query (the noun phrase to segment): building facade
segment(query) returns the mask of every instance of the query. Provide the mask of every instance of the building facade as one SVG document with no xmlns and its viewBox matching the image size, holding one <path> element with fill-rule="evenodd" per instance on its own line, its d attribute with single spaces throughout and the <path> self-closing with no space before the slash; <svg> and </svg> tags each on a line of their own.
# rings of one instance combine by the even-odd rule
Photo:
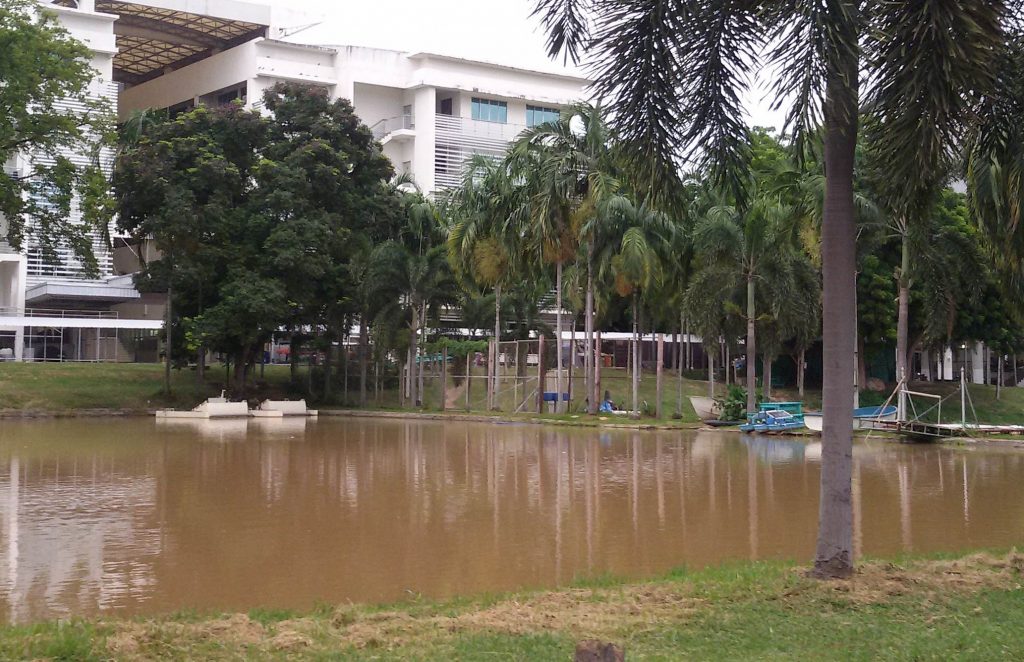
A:
<svg viewBox="0 0 1024 662">
<path fill-rule="evenodd" d="M 235 0 L 39 0 L 40 10 L 53 11 L 70 34 L 92 48 L 95 76 L 89 95 L 107 101 L 122 120 L 143 109 L 168 109 L 172 114 L 203 105 L 219 105 L 239 100 L 249 107 L 260 108 L 263 91 L 282 80 L 323 86 L 333 98 L 351 99 L 357 114 L 372 130 L 398 173 L 409 175 L 426 194 L 457 185 L 464 162 L 475 153 L 498 157 L 524 128 L 554 118 L 563 106 L 583 97 L 586 80 L 572 75 L 535 71 L 430 53 L 412 53 L 352 46 L 318 46 L 296 43 L 289 35 L 316 19 L 278 6 Z M 112 248 L 96 232 L 94 247 L 100 266 L 100 278 L 86 278 L 69 250 L 55 263 L 44 261 L 29 237 L 24 251 L 16 252 L 3 242 L 0 224 L 0 360 L 156 360 L 156 338 L 164 311 L 161 295 L 141 295 L 131 284 L 144 250 L 152 251 L 152 246 L 136 246 L 115 235 Z M 24 172 L 31 167 L 30 154 L 5 164 L 5 170 Z"/>
</svg>

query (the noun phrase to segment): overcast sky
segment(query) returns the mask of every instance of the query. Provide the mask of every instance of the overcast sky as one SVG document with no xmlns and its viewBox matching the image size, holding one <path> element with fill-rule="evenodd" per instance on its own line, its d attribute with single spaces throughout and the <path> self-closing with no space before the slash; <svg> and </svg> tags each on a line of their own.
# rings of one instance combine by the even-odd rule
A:
<svg viewBox="0 0 1024 662">
<path fill-rule="evenodd" d="M 294 34 L 290 40 L 313 44 L 341 44 L 387 48 L 412 52 L 425 51 L 547 71 L 560 71 L 560 63 L 549 60 L 545 54 L 544 37 L 538 21 L 530 16 L 534 0 L 503 0 L 496 2 L 468 0 L 265 0 L 286 7 L 310 11 L 312 17 L 323 16 L 323 23 Z M 762 92 L 753 92 L 747 100 L 749 119 L 752 124 L 780 127 L 781 119 L 778 113 L 771 112 Z"/>
</svg>

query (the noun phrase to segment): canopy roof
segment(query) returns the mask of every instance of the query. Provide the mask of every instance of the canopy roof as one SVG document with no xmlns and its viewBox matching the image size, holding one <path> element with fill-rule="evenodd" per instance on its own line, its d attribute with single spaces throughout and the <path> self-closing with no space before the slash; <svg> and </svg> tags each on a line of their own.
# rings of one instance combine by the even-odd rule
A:
<svg viewBox="0 0 1024 662">
<path fill-rule="evenodd" d="M 159 76 L 168 71 L 183 67 L 217 53 L 258 37 L 266 36 L 268 25 L 224 17 L 186 12 L 178 9 L 153 5 L 187 6 L 184 2 L 155 2 L 137 3 L 112 0 L 96 0 L 95 7 L 98 12 L 113 14 L 119 17 L 114 26 L 118 51 L 114 59 L 114 80 L 131 85 L 138 84 Z M 76 7 L 76 0 L 57 0 L 54 4 Z"/>
</svg>

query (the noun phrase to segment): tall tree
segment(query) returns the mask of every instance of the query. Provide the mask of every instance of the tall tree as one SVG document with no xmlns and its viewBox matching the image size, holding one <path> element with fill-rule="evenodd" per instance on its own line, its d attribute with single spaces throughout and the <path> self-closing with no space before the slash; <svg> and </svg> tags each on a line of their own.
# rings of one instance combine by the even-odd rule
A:
<svg viewBox="0 0 1024 662">
<path fill-rule="evenodd" d="M 10 163 L 17 156 L 25 157 L 23 170 L 0 170 L 0 237 L 16 250 L 24 249 L 28 235 L 44 260 L 56 263 L 58 248 L 68 248 L 74 253 L 86 275 L 95 274 L 98 267 L 92 233 L 97 230 L 105 237 L 114 211 L 104 166 L 104 147 L 113 143 L 113 114 L 108 102 L 90 91 L 94 74 L 91 49 L 71 37 L 52 12 L 33 0 L 3 0 L 0 4 L 0 138 L 0 163 Z M 75 222 L 71 216 L 77 200 L 83 222 Z M 88 157 L 84 166 L 70 155 Z"/>
<path fill-rule="evenodd" d="M 537 9 L 549 33 L 549 51 L 571 57 L 592 56 L 598 95 L 611 100 L 611 109 L 624 140 L 636 144 L 634 169 L 650 172 L 653 184 L 673 178 L 680 154 L 690 154 L 699 146 L 701 159 L 716 179 L 735 190 L 739 203 L 746 201 L 743 178 L 749 153 L 741 101 L 745 85 L 762 61 L 776 66 L 779 74 L 775 89 L 778 105 L 789 104 L 788 122 L 801 149 L 810 131 L 820 124 L 824 138 L 825 196 L 822 236 L 824 348 L 824 431 L 818 544 L 814 570 L 821 576 L 845 576 L 852 572 L 852 434 L 855 238 L 853 190 L 855 149 L 859 126 L 862 70 L 865 74 L 865 102 L 880 120 L 872 139 L 883 145 L 894 179 L 907 182 L 907 196 L 917 195 L 917 183 L 930 181 L 943 169 L 962 131 L 968 113 L 992 83 L 1008 5 L 1001 0 L 941 0 L 925 3 L 837 0 L 816 3 L 690 0 L 674 3 L 644 0 L 537 0 Z"/>
</svg>

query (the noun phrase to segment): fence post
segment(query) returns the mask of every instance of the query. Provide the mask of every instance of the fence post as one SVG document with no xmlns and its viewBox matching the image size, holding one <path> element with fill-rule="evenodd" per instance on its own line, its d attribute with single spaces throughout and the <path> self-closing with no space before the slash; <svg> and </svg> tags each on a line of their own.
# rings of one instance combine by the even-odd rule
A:
<svg viewBox="0 0 1024 662">
<path fill-rule="evenodd" d="M 538 333 L 538 390 L 537 413 L 543 414 L 545 386 L 544 336 Z"/>
</svg>

